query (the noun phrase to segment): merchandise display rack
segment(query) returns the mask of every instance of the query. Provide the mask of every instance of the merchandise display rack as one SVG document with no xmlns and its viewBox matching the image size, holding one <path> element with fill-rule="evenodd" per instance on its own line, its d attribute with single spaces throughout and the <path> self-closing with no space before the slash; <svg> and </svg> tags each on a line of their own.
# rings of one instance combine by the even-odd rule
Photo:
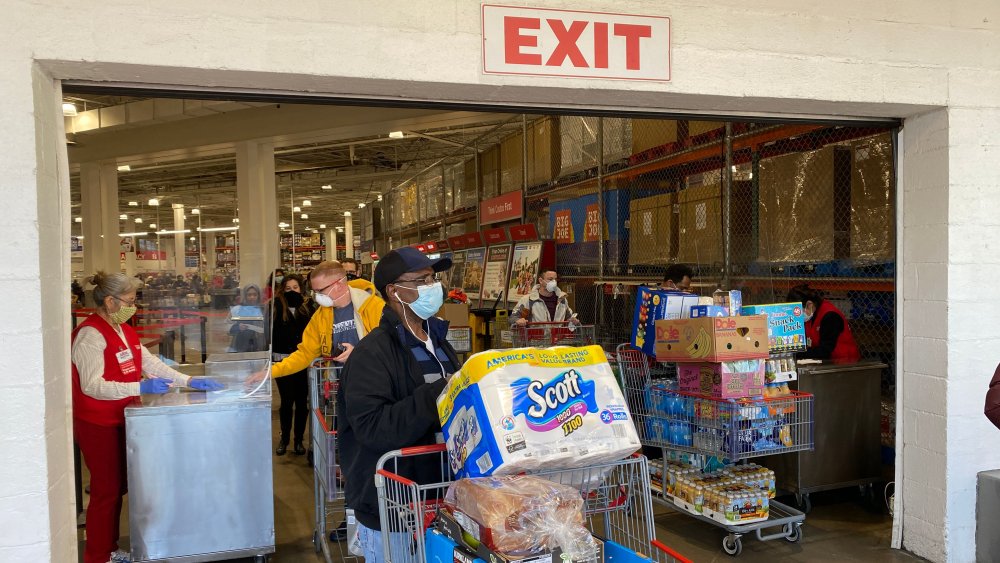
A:
<svg viewBox="0 0 1000 563">
<path fill-rule="evenodd" d="M 725 458 L 735 462 L 757 457 L 809 450 L 813 449 L 813 396 L 797 392 L 787 397 L 740 402 L 735 400 L 713 399 L 675 391 L 653 391 L 649 357 L 627 344 L 617 346 L 616 355 L 622 385 L 643 446 L 660 448 L 665 461 L 669 450 L 700 456 L 703 461 Z M 781 539 L 794 543 L 801 540 L 805 513 L 770 498 L 767 519 L 746 524 L 722 522 L 705 515 L 693 513 L 672 500 L 662 485 L 651 494 L 654 502 L 682 514 L 721 528 L 726 532 L 722 542 L 723 551 L 732 557 L 742 554 L 742 536 L 753 534 L 761 541 Z M 739 422 L 752 423 L 765 417 L 782 419 L 787 433 L 786 441 L 767 445 L 766 449 L 755 449 L 752 438 L 743 439 L 745 430 L 738 429 Z M 678 420 L 691 429 L 691 435 L 678 439 L 669 435 L 669 429 L 655 423 L 666 419 L 654 414 L 646 405 L 647 401 L 672 400 L 682 402 Z"/>
</svg>

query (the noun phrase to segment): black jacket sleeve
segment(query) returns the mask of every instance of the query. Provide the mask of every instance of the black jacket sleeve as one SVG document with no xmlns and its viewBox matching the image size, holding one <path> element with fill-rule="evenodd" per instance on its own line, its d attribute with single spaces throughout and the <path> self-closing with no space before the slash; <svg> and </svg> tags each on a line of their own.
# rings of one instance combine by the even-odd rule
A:
<svg viewBox="0 0 1000 563">
<path fill-rule="evenodd" d="M 344 371 L 342 385 L 347 421 L 361 444 L 382 452 L 414 445 L 432 429 L 440 425 L 436 405 L 436 400 L 447 384 L 444 379 L 419 385 L 410 393 L 394 387 L 407 384 L 406 366 L 398 366 L 398 356 L 391 350 L 383 350 L 381 346 L 359 345 L 353 352 Z"/>
<path fill-rule="evenodd" d="M 820 321 L 819 334 L 820 332 L 820 342 L 815 344 L 805 352 L 799 354 L 798 357 L 809 359 L 830 359 L 838 341 L 839 337 L 845 328 L 843 319 L 837 314 L 833 312 L 828 312 Z"/>
</svg>

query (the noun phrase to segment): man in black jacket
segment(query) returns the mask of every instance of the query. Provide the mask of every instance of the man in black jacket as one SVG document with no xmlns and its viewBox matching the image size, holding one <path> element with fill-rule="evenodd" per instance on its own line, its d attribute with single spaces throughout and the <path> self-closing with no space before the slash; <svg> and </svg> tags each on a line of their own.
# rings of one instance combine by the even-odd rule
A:
<svg viewBox="0 0 1000 563">
<path fill-rule="evenodd" d="M 433 316 L 443 303 L 443 290 L 435 274 L 451 267 L 449 258 L 432 261 L 414 248 L 407 247 L 391 251 L 379 262 L 374 273 L 374 285 L 387 302 L 380 325 L 358 344 L 342 371 L 338 401 L 338 437 L 345 480 L 346 505 L 354 510 L 359 526 L 359 537 L 366 561 L 384 561 L 375 478 L 377 461 L 386 452 L 407 447 L 439 443 L 441 429 L 435 401 L 445 387 L 446 379 L 460 367 L 455 352 L 446 339 L 448 323 Z M 405 457 L 388 470 L 422 484 L 436 483 L 444 479 L 440 455 Z M 385 530 L 391 537 L 392 549 L 408 549 L 408 535 L 400 533 L 400 522 L 395 521 L 392 528 Z"/>
</svg>

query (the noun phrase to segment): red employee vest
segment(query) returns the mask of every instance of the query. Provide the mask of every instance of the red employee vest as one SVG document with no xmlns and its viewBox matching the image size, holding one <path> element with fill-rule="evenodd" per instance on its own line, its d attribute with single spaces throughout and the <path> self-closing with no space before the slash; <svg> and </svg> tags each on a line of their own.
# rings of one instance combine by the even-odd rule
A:
<svg viewBox="0 0 1000 563">
<path fill-rule="evenodd" d="M 835 362 L 845 363 L 856 362 L 860 359 L 860 353 L 847 320 L 843 313 L 828 301 L 824 300 L 809 321 L 805 323 L 806 335 L 810 347 L 818 345 L 821 339 L 819 329 L 823 318 L 829 313 L 834 313 L 842 319 L 844 325 L 844 329 L 839 336 L 835 347 L 831 355 L 830 359 Z"/>
<path fill-rule="evenodd" d="M 142 349 L 138 335 L 132 327 L 126 324 L 120 325 L 128 346 L 124 345 L 115 329 L 105 320 L 96 314 L 92 314 L 72 332 L 72 342 L 81 328 L 88 326 L 97 329 L 105 340 L 103 379 L 115 382 L 140 382 L 142 373 L 141 367 Z M 124 409 L 139 397 L 135 396 L 116 400 L 106 400 L 96 399 L 85 394 L 82 390 L 77 366 L 72 364 L 73 397 L 73 415 L 76 419 L 103 426 L 117 426 L 125 424 Z"/>
</svg>

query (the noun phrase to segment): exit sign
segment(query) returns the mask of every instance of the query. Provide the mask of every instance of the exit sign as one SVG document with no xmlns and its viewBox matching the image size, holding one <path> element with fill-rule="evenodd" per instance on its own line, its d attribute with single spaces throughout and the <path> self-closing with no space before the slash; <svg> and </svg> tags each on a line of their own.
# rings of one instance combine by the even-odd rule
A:
<svg viewBox="0 0 1000 563">
<path fill-rule="evenodd" d="M 670 81 L 670 21 L 669 17 L 505 6 L 484 4 L 482 8 L 483 73 L 637 80 Z"/>
</svg>

